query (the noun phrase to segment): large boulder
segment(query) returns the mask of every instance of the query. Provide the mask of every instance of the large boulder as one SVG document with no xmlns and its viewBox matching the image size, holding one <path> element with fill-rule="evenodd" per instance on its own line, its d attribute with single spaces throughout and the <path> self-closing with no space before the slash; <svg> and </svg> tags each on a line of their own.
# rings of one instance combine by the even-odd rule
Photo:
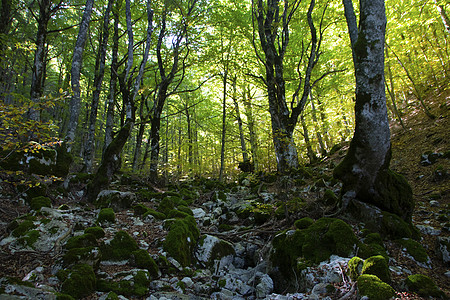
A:
<svg viewBox="0 0 450 300">
<path fill-rule="evenodd" d="M 195 255 L 199 263 L 209 268 L 213 267 L 215 260 L 219 260 L 223 257 L 230 255 L 235 255 L 235 251 L 231 243 L 220 239 L 214 236 L 209 235 L 205 235 L 199 238 L 198 245 L 196 250 Z"/>
</svg>

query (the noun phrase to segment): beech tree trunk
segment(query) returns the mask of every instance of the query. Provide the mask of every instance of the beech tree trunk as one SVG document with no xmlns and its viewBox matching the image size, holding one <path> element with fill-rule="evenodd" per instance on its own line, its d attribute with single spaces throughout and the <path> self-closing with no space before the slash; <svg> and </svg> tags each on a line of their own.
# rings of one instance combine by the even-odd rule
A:
<svg viewBox="0 0 450 300">
<path fill-rule="evenodd" d="M 358 35 L 356 41 L 352 43 L 353 56 L 356 60 L 354 63 L 355 67 L 356 89 L 355 116 L 355 131 L 347 155 L 334 171 L 335 176 L 343 181 L 342 194 L 344 209 L 349 201 L 355 199 L 376 205 L 382 209 L 392 212 L 407 220 L 411 218 L 413 206 L 411 189 L 403 178 L 389 170 L 389 165 L 391 157 L 391 149 L 390 134 L 386 104 L 384 70 L 384 50 L 386 21 L 384 0 L 360 0 L 360 18 Z M 351 19 L 347 19 L 350 28 L 356 26 Z"/>
<path fill-rule="evenodd" d="M 97 54 L 95 67 L 94 86 L 92 101 L 90 111 L 87 142 L 86 142 L 83 155 L 84 159 L 84 172 L 90 173 L 92 170 L 93 161 L 95 153 L 95 132 L 98 108 L 104 73 L 105 69 L 106 56 L 109 34 L 109 27 L 110 13 L 112 6 L 114 0 L 109 0 L 104 15 L 103 27 L 102 32 L 100 35 L 99 48 Z"/>
<path fill-rule="evenodd" d="M 311 36 L 311 44 L 306 68 L 304 72 L 304 77 L 299 82 L 298 87 L 294 93 L 293 99 L 300 99 L 297 101 L 292 101 L 290 110 L 289 110 L 286 99 L 283 61 L 289 41 L 289 24 L 301 1 L 294 1 L 288 5 L 280 5 L 280 0 L 267 0 L 265 4 L 263 0 L 254 0 L 252 3 L 253 17 L 257 24 L 260 43 L 264 54 L 264 58 L 258 57 L 265 67 L 265 78 L 263 78 L 268 93 L 269 111 L 271 116 L 272 136 L 276 156 L 278 172 L 285 173 L 298 168 L 298 153 L 293 138 L 293 133 L 299 117 L 303 111 L 311 88 L 311 74 L 320 56 L 318 39 L 312 17 L 312 13 L 315 6 L 315 0 L 311 0 L 307 14 L 307 18 Z M 301 96 L 297 97 L 301 89 L 302 91 Z"/>
<path fill-rule="evenodd" d="M 240 115 L 240 111 L 239 106 L 237 99 L 237 88 L 236 84 L 237 78 L 235 75 L 233 78 L 232 84 L 233 88 L 233 93 L 232 98 L 234 103 L 236 114 L 236 118 L 238 125 L 241 148 L 243 160 L 243 162 L 245 162 L 249 161 L 247 149 L 243 130 L 243 124 L 242 119 Z"/>
<path fill-rule="evenodd" d="M 258 157 L 259 153 L 258 144 L 258 140 L 254 121 L 252 107 L 250 91 L 249 85 L 246 89 L 244 86 L 243 99 L 245 110 L 245 114 L 247 118 L 247 124 L 249 132 L 251 151 L 254 168 L 257 172 L 259 169 L 259 159 Z"/>
<path fill-rule="evenodd" d="M 74 49 L 73 54 L 71 73 L 71 81 L 72 95 L 69 106 L 69 116 L 68 131 L 65 138 L 65 142 L 67 143 L 67 152 L 71 153 L 72 148 L 79 117 L 81 100 L 80 96 L 81 92 L 80 87 L 80 78 L 82 63 L 82 57 L 85 44 L 93 6 L 94 0 L 87 0 L 86 3 Z"/>
<path fill-rule="evenodd" d="M 219 181 L 222 181 L 223 177 L 224 169 L 225 147 L 226 127 L 226 106 L 227 84 L 227 78 L 228 70 L 225 70 L 223 77 L 223 89 L 222 110 L 222 120 L 221 147 L 220 166 L 219 177 Z"/>
</svg>

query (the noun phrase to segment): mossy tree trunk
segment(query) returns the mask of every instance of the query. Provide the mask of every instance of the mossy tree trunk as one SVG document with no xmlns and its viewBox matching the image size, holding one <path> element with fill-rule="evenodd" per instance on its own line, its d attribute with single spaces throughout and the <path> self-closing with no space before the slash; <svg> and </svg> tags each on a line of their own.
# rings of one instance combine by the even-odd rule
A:
<svg viewBox="0 0 450 300">
<path fill-rule="evenodd" d="M 339 166 L 333 171 L 335 176 L 343 181 L 342 193 L 344 209 L 350 200 L 356 199 L 373 204 L 383 209 L 394 213 L 405 219 L 410 219 L 413 207 L 412 202 L 412 192 L 407 182 L 400 176 L 390 171 L 389 166 L 391 155 L 391 148 L 389 124 L 387 115 L 384 73 L 384 49 L 386 20 L 384 0 L 375 0 L 367 1 L 361 0 L 360 5 L 360 22 L 356 40 L 353 29 L 357 25 L 346 14 L 351 38 L 354 61 L 356 82 L 355 125 L 355 132 L 346 156 Z"/>
</svg>

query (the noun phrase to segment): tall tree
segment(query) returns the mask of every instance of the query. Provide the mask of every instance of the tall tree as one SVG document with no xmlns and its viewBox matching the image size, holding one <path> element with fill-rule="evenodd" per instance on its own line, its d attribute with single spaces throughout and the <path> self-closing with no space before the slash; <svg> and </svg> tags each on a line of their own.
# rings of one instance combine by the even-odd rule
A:
<svg viewBox="0 0 450 300">
<path fill-rule="evenodd" d="M 412 195 L 411 189 L 403 177 L 388 170 L 391 157 L 391 148 L 389 124 L 387 115 L 384 74 L 384 54 L 386 19 L 384 0 L 360 0 L 360 13 L 359 30 L 357 30 L 356 18 L 351 17 L 353 8 L 350 0 L 344 0 L 354 60 L 356 85 L 355 120 L 355 132 L 346 156 L 342 162 L 334 169 L 334 175 L 343 181 L 342 194 L 342 209 L 346 208 L 349 202 L 356 199 L 369 203 L 374 204 L 382 209 L 395 213 L 406 220 L 410 220 L 413 208 Z"/>
<path fill-rule="evenodd" d="M 106 56 L 109 34 L 109 27 L 110 13 L 114 0 L 108 0 L 108 3 L 104 13 L 103 28 L 100 34 L 100 39 L 96 58 L 94 80 L 94 87 L 90 109 L 90 110 L 87 141 L 84 147 L 84 171 L 89 173 L 91 173 L 95 150 L 95 131 L 97 118 L 97 114 L 100 96 L 105 68 Z"/>
<path fill-rule="evenodd" d="M 286 53 L 290 38 L 289 26 L 301 2 L 296 0 L 289 4 L 286 0 L 282 5 L 279 0 L 253 0 L 252 4 L 254 21 L 256 20 L 259 38 L 264 57 L 260 57 L 256 50 L 258 57 L 265 67 L 265 77 L 262 78 L 267 89 L 272 130 L 272 136 L 277 162 L 277 170 L 282 173 L 288 172 L 292 169 L 298 168 L 298 154 L 293 138 L 293 132 L 306 103 L 311 87 L 311 73 L 318 61 L 320 44 L 317 37 L 317 32 L 313 22 L 312 13 L 315 6 L 315 0 L 311 0 L 307 14 L 307 19 L 311 35 L 311 41 L 310 50 L 303 80 L 300 80 L 289 109 L 286 98 L 286 87 L 283 61 Z M 301 88 L 303 93 L 298 97 Z M 254 41 L 255 50 L 257 49 Z"/>
<path fill-rule="evenodd" d="M 35 16 L 38 27 L 36 37 L 36 46 L 32 71 L 32 77 L 30 95 L 32 102 L 38 103 L 43 93 L 43 83 L 45 78 L 46 60 L 46 51 L 47 53 L 46 45 L 48 30 L 48 24 L 51 18 L 60 8 L 63 2 L 62 0 L 58 2 L 47 0 L 37 1 L 39 8 L 39 15 Z M 29 114 L 29 119 L 36 121 L 40 121 L 40 110 L 36 107 L 30 109 Z"/>
<path fill-rule="evenodd" d="M 71 81 L 72 95 L 69 106 L 69 117 L 68 130 L 65 139 L 68 154 L 71 152 L 78 123 L 78 120 L 80 112 L 81 98 L 80 79 L 84 48 L 87 37 L 88 31 L 94 0 L 86 0 L 86 3 L 79 30 L 73 53 L 71 72 Z"/>
<path fill-rule="evenodd" d="M 167 29 L 168 6 L 165 6 L 163 9 L 157 46 L 157 53 L 158 69 L 160 80 L 158 84 L 157 91 L 150 118 L 151 120 L 150 170 L 149 176 L 152 181 L 156 180 L 158 176 L 158 165 L 160 146 L 160 137 L 161 115 L 167 98 L 176 92 L 183 80 L 185 75 L 185 61 L 189 53 L 188 48 L 183 56 L 181 52 L 184 40 L 187 44 L 187 32 L 189 20 L 192 16 L 197 0 L 192 1 L 188 1 L 186 10 L 185 12 L 183 7 L 179 7 L 181 19 L 180 29 L 176 34 L 170 35 L 172 42 L 172 57 L 171 66 L 167 67 L 163 57 L 162 51 L 164 46 L 163 43 L 169 36 Z M 177 74 L 180 70 L 180 62 L 182 65 L 182 74 L 171 91 L 169 91 L 169 87 L 174 81 Z"/>
</svg>

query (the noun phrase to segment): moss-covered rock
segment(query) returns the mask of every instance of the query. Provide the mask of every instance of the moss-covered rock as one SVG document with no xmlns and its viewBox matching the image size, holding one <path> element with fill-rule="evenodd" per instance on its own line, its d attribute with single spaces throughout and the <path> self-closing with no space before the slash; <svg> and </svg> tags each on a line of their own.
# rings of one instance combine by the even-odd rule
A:
<svg viewBox="0 0 450 300">
<path fill-rule="evenodd" d="M 177 210 L 179 209 L 174 209 L 170 210 L 167 216 L 169 218 L 184 218 L 191 215 L 188 215 L 190 214 Z"/>
<path fill-rule="evenodd" d="M 348 269 L 347 273 L 350 278 L 354 281 L 356 281 L 359 276 L 360 276 L 362 272 L 363 266 L 364 261 L 360 258 L 355 256 L 348 262 Z"/>
<path fill-rule="evenodd" d="M 420 237 L 420 233 L 416 227 L 409 222 L 405 221 L 397 215 L 384 211 L 382 214 L 381 233 L 385 234 L 385 235 L 395 239 L 404 238 L 404 237 L 408 238 L 419 239 Z"/>
<path fill-rule="evenodd" d="M 426 297 L 430 297 L 441 298 L 446 299 L 445 293 L 440 290 L 432 280 L 432 279 L 425 275 L 421 274 L 415 274 L 407 277 L 405 281 L 406 286 L 408 287 L 409 291 L 418 293 L 421 296 Z"/>
<path fill-rule="evenodd" d="M 110 260 L 122 260 L 129 259 L 131 255 L 134 251 L 138 250 L 138 246 L 136 242 L 127 232 L 123 231 L 118 231 L 110 242 L 101 247 L 102 253 L 103 255 L 103 259 Z"/>
<path fill-rule="evenodd" d="M 342 220 L 333 218 L 321 218 L 307 228 L 300 230 L 285 231 L 277 235 L 273 240 L 273 251 L 271 257 L 273 264 L 287 277 L 293 276 L 292 270 L 297 270 L 298 265 L 297 261 L 300 256 L 307 262 L 318 263 L 327 259 L 334 253 L 344 257 L 351 254 L 355 245 L 358 241 L 350 226 Z"/>
<path fill-rule="evenodd" d="M 147 294 L 149 290 L 150 279 L 150 275 L 147 271 L 136 269 L 138 270 L 132 270 L 129 272 L 123 272 L 116 275 L 122 277 L 118 282 L 111 280 L 99 280 L 97 287 L 98 290 L 104 292 L 113 292 L 120 295 L 143 298 Z"/>
<path fill-rule="evenodd" d="M 83 248 L 73 248 L 69 250 L 64 254 L 63 259 L 63 265 L 66 267 L 72 266 L 76 264 L 86 264 L 91 266 L 94 270 L 98 270 L 101 259 L 101 253 L 98 247 L 87 247 Z"/>
<path fill-rule="evenodd" d="M 64 272 L 58 272 L 58 278 L 62 281 L 61 292 L 67 294 L 68 294 L 77 299 L 85 297 L 89 295 L 95 291 L 96 283 L 96 277 L 92 267 L 86 264 L 78 264 L 71 269 Z"/>
<path fill-rule="evenodd" d="M 397 241 L 401 246 L 405 248 L 407 253 L 413 257 L 417 262 L 422 263 L 426 263 L 429 261 L 429 257 L 426 251 L 421 244 L 414 240 L 405 238 L 404 239 L 398 240 Z"/>
<path fill-rule="evenodd" d="M 98 226 L 93 226 L 95 227 L 90 227 L 85 229 L 84 232 L 87 234 L 91 234 L 95 236 L 95 238 L 100 239 L 104 237 L 105 237 L 105 233 L 104 229 Z"/>
<path fill-rule="evenodd" d="M 135 194 L 131 192 L 123 192 L 115 190 L 104 190 L 99 193 L 94 202 L 95 206 L 98 208 L 105 208 L 110 207 L 117 211 L 125 209 L 131 208 L 133 204 L 137 198 Z"/>
<path fill-rule="evenodd" d="M 133 265 L 141 269 L 147 269 L 149 272 L 152 278 L 157 278 L 159 270 L 157 265 L 156 263 L 146 250 L 142 249 L 138 249 L 138 250 L 132 252 L 131 256 L 131 260 L 132 264 Z"/>
<path fill-rule="evenodd" d="M 134 214 L 134 215 L 139 216 L 141 216 L 145 214 L 149 209 L 148 207 L 141 203 L 133 206 Z"/>
<path fill-rule="evenodd" d="M 153 216 L 154 217 L 159 220 L 163 220 L 166 219 L 166 215 L 163 213 L 156 211 L 152 209 L 148 209 L 143 215 L 143 218 L 145 218 L 149 215 Z"/>
<path fill-rule="evenodd" d="M 195 220 L 192 216 L 188 216 L 183 219 L 176 219 L 171 223 L 169 232 L 165 240 L 163 245 L 163 249 L 168 252 L 168 254 L 178 261 L 182 266 L 187 266 L 191 264 L 192 260 L 192 254 L 198 238 L 199 236 L 199 231 Z"/>
<path fill-rule="evenodd" d="M 187 207 L 188 205 L 187 203 L 178 196 L 165 196 L 160 202 L 158 206 L 157 211 L 158 211 L 167 215 L 171 212 L 170 211 L 182 205 Z"/>
<path fill-rule="evenodd" d="M 23 235 L 18 238 L 18 243 L 24 246 L 33 248 L 33 244 L 38 240 L 40 236 L 40 232 L 37 230 L 30 230 Z"/>
<path fill-rule="evenodd" d="M 314 223 L 314 221 L 313 219 L 308 217 L 306 217 L 299 219 L 294 222 L 294 226 L 298 229 L 305 229 L 307 228 Z"/>
<path fill-rule="evenodd" d="M 359 276 L 357 280 L 358 289 L 361 296 L 367 296 L 371 300 L 385 300 L 389 299 L 395 295 L 395 290 L 388 284 L 380 280 L 377 276 L 369 274 L 364 274 Z"/>
<path fill-rule="evenodd" d="M 56 300 L 75 300 L 75 298 L 70 295 L 62 293 L 56 293 Z"/>
<path fill-rule="evenodd" d="M 325 190 L 322 200 L 323 203 L 328 206 L 336 205 L 338 203 L 339 199 L 333 191 L 329 189 Z"/>
<path fill-rule="evenodd" d="M 51 207 L 51 202 L 50 198 L 43 196 L 39 196 L 32 199 L 31 198 L 30 205 L 31 209 L 35 210 L 39 210 L 42 207 Z"/>
<path fill-rule="evenodd" d="M 96 238 L 93 234 L 89 233 L 87 233 L 80 235 L 71 237 L 67 242 L 65 246 L 68 250 L 76 248 L 97 247 L 98 243 Z"/>
<path fill-rule="evenodd" d="M 211 269 L 214 265 L 215 260 L 219 260 L 226 256 L 235 255 L 235 251 L 232 244 L 226 241 L 220 239 L 214 236 L 208 235 L 203 235 L 199 240 L 196 249 L 196 257 L 199 263 Z"/>
<path fill-rule="evenodd" d="M 15 237 L 23 236 L 24 235 L 29 231 L 37 227 L 33 222 L 32 220 L 25 220 L 14 227 L 16 228 L 12 231 L 12 235 Z"/>
<path fill-rule="evenodd" d="M 111 222 L 109 223 L 114 223 L 115 221 L 115 213 L 113 209 L 111 208 L 104 208 L 100 210 L 100 211 L 97 218 L 97 223 L 99 224 L 106 223 Z"/>
<path fill-rule="evenodd" d="M 368 274 L 375 275 L 381 280 L 384 282 L 388 283 L 391 281 L 391 277 L 389 268 L 388 264 L 386 260 L 383 256 L 379 255 L 371 257 L 370 257 L 364 261 L 361 274 Z"/>
</svg>

